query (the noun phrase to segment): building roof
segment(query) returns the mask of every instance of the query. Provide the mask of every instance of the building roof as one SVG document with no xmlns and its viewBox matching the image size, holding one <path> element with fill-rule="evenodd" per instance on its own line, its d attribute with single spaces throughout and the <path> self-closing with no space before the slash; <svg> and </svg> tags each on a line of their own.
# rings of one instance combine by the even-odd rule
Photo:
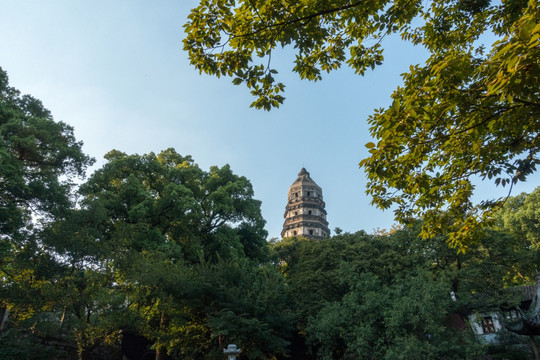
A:
<svg viewBox="0 0 540 360">
<path fill-rule="evenodd" d="M 514 321 L 510 321 L 505 324 L 506 328 L 515 333 L 522 335 L 536 336 L 540 335 L 540 273 L 536 274 L 537 283 L 534 289 L 532 300 L 528 310 L 524 311 L 521 311 L 520 318 Z M 532 293 L 524 287 L 524 296 L 527 296 Z"/>
<path fill-rule="evenodd" d="M 310 173 L 304 168 L 302 168 L 298 175 L 297 179 L 294 181 L 293 185 L 298 184 L 302 184 L 309 183 L 314 185 L 320 188 L 314 181 L 310 176 Z"/>
</svg>

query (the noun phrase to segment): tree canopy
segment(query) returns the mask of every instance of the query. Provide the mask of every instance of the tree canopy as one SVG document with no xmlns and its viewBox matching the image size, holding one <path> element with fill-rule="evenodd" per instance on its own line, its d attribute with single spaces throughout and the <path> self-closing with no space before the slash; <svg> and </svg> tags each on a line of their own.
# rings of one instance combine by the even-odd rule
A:
<svg viewBox="0 0 540 360">
<path fill-rule="evenodd" d="M 236 175 L 228 165 L 202 170 L 190 156 L 182 156 L 171 148 L 156 154 L 130 155 L 114 150 L 106 155 L 107 162 L 78 187 L 74 186 L 73 177 L 81 176 L 93 160 L 81 152 L 82 143 L 75 140 L 72 128 L 61 122 L 56 122 L 40 101 L 9 86 L 5 72 L 0 71 L 0 283 L 0 314 L 9 313 L 7 324 L 0 329 L 0 352 L 13 359 L 90 359 L 119 357 L 119 341 L 124 331 L 143 335 L 153 345 L 156 359 L 163 359 L 166 352 L 172 358 L 195 359 L 222 359 L 222 347 L 231 342 L 242 343 L 244 357 L 251 359 L 273 358 L 277 354 L 286 354 L 292 324 L 283 280 L 278 269 L 268 262 L 269 251 L 259 201 L 254 199 L 251 183 L 245 177 Z"/>
<path fill-rule="evenodd" d="M 214 166 L 208 172 L 200 169 L 190 156 L 182 156 L 172 148 L 158 154 L 128 155 L 114 150 L 105 155 L 108 162 L 102 169 L 97 170 L 81 188 L 80 192 L 84 197 L 81 203 L 100 223 L 110 245 L 116 247 L 128 246 L 143 249 L 147 249 L 170 243 L 180 245 L 183 259 L 190 263 L 197 263 L 202 255 L 206 260 L 233 259 L 244 256 L 261 261 L 265 260 L 265 244 L 266 232 L 260 210 L 260 201 L 253 199 L 252 185 L 245 177 L 234 174 L 228 164 L 221 168 Z"/>
<path fill-rule="evenodd" d="M 25 226 L 30 225 L 31 216 L 45 218 L 49 218 L 60 215 L 70 207 L 70 192 L 72 188 L 70 181 L 76 176 L 82 177 L 87 167 L 94 161 L 82 152 L 82 143 L 75 140 L 72 127 L 62 122 L 55 122 L 51 114 L 40 101 L 29 95 L 21 95 L 19 91 L 9 85 L 7 73 L 0 68 L 0 240 L 19 238 L 23 235 Z"/>
<path fill-rule="evenodd" d="M 353 234 L 343 233 L 321 241 L 313 241 L 303 238 L 286 238 L 271 245 L 287 284 L 293 309 L 297 316 L 297 335 L 292 341 L 291 354 L 294 359 L 423 359 L 477 359 L 489 350 L 478 345 L 465 322 L 473 313 L 497 311 L 503 306 L 507 309 L 520 303 L 521 297 L 514 286 L 533 283 L 540 252 L 535 241 L 513 233 L 522 231 L 516 222 L 534 224 L 537 218 L 527 205 L 536 198 L 532 194 L 510 198 L 508 209 L 499 212 L 500 219 L 507 219 L 512 212 L 519 221 L 501 221 L 465 253 L 459 253 L 448 247 L 444 236 L 438 236 L 427 241 L 419 238 L 421 223 L 379 235 L 369 235 L 362 231 Z"/>
<path fill-rule="evenodd" d="M 419 226 L 385 235 L 372 236 L 361 231 L 354 234 L 346 233 L 318 242 L 294 238 L 285 239 L 272 245 L 279 259 L 290 294 L 290 300 L 297 317 L 297 337 L 293 339 L 292 357 L 304 359 L 376 359 L 407 358 L 476 359 L 484 351 L 466 327 L 458 325 L 459 319 L 489 304 L 473 304 L 473 292 L 499 291 L 503 287 L 505 275 L 521 272 L 531 274 L 530 268 L 525 271 L 510 260 L 514 250 L 508 241 L 498 241 L 494 238 L 477 245 L 465 254 L 458 254 L 447 246 L 442 236 L 428 242 L 418 239 Z M 453 301 L 449 293 L 453 293 L 457 301 Z"/>
<path fill-rule="evenodd" d="M 360 1 L 238 0 L 202 0 L 197 8 L 193 9 L 185 26 L 184 46 L 194 67 L 208 74 L 233 77 L 233 84 L 245 84 L 256 98 L 251 106 L 268 110 L 283 103 L 284 84 L 276 80 L 277 72 L 271 63 L 272 51 L 278 47 L 293 46 L 296 54 L 293 70 L 303 79 L 320 81 L 323 72 L 329 72 L 346 64 L 359 74 L 382 63 L 384 38 L 394 33 L 413 44 L 425 47 L 431 55 L 424 65 L 411 65 L 409 72 L 403 75 L 404 84 L 394 91 L 390 107 L 377 110 L 368 120 L 374 141 L 366 144 L 371 156 L 359 162 L 368 175 L 368 191 L 375 205 L 383 209 L 394 208 L 398 220 L 405 222 L 418 217 L 423 218 L 423 235 L 427 237 L 440 232 L 450 232 L 449 242 L 463 250 L 474 241 L 479 225 L 501 205 L 501 199 L 487 199 L 477 206 L 472 203 L 473 181 L 478 178 L 503 186 L 523 181 L 537 169 L 540 125 L 540 39 L 539 9 L 537 0 L 524 0 L 503 2 L 455 0 L 451 1 L 435 0 L 425 4 L 418 1 Z"/>
<path fill-rule="evenodd" d="M 73 128 L 62 122 L 57 122 L 39 100 L 29 95 L 21 95 L 19 91 L 9 85 L 7 75 L 0 67 L 0 309 L 9 309 L 11 322 L 17 327 L 2 343 L 11 358 L 45 358 L 51 355 L 41 349 L 33 333 L 20 336 L 18 329 L 35 325 L 35 334 L 43 332 L 43 312 L 60 310 L 66 300 L 76 298 L 67 279 L 73 280 L 76 276 L 65 271 L 53 252 L 49 252 L 43 241 L 43 230 L 55 222 L 67 217 L 73 206 L 74 178 L 82 178 L 88 166 L 94 161 L 82 152 L 82 143 L 76 140 L 73 133 Z"/>
<path fill-rule="evenodd" d="M 504 230 L 509 232 L 515 236 L 528 242 L 528 247 L 538 250 L 540 249 L 540 209 L 538 205 L 540 202 L 540 187 L 537 187 L 534 191 L 529 194 L 523 193 L 510 198 L 508 200 L 500 211 L 495 215 L 495 227 L 499 230 Z"/>
<path fill-rule="evenodd" d="M 3 221 L 0 264 L 0 310 L 9 309 L 9 328 L 1 334 L 0 352 L 13 359 L 43 359 L 60 358 L 84 360 L 120 357 L 120 339 L 134 333 L 143 336 L 146 356 L 151 352 L 155 359 L 223 359 L 223 347 L 232 342 L 243 348 L 243 359 L 364 359 L 409 358 L 476 359 L 487 350 L 473 338 L 461 319 L 478 308 L 516 305 L 520 300 L 507 295 L 500 289 L 530 282 L 539 261 L 537 191 L 510 198 L 483 239 L 471 245 L 467 253 L 458 253 L 447 246 L 444 235 L 425 241 L 419 238 L 420 224 L 376 235 L 343 233 L 320 241 L 292 237 L 268 246 L 260 209 L 249 180 L 234 173 L 228 165 L 203 170 L 189 157 L 168 149 L 156 154 L 130 155 L 114 150 L 105 155 L 107 162 L 76 189 L 78 204 L 74 203 L 68 176 L 81 174 L 91 160 L 80 152 L 80 143 L 75 141 L 68 126 L 55 123 L 49 115 L 45 119 L 54 136 L 43 136 L 40 120 L 1 129 L 17 128 L 16 137 L 3 136 L 4 154 L 14 154 L 6 164 L 17 165 L 24 175 L 19 178 L 2 172 L 2 185 L 16 180 L 21 184 L 31 184 L 32 174 L 47 174 L 44 185 L 51 194 L 3 187 L 2 199 L 13 199 L 15 205 L 1 210 L 16 222 Z M 39 134 L 24 141 L 35 154 L 45 154 L 52 149 L 65 151 L 58 162 L 28 160 L 27 151 L 15 152 L 21 134 Z M 15 106 L 3 119 L 10 125 L 24 118 Z M 473 294 L 486 292 L 497 295 L 488 303 Z M 36 185 L 28 185 L 28 189 L 40 189 Z"/>
<path fill-rule="evenodd" d="M 217 358 L 216 350 L 225 338 L 241 338 L 243 330 L 230 324 L 232 320 L 265 328 L 266 335 L 249 329 L 252 343 L 245 348 L 250 357 L 261 358 L 268 351 L 284 351 L 286 344 L 281 338 L 286 331 L 282 324 L 283 318 L 270 311 L 272 299 L 278 302 L 280 295 L 278 272 L 260 271 L 255 267 L 267 261 L 266 233 L 260 211 L 260 201 L 254 199 L 251 183 L 244 177 L 235 175 L 228 165 L 220 168 L 215 166 L 206 171 L 200 169 L 190 156 L 182 156 L 172 148 L 156 154 L 130 155 L 114 150 L 106 155 L 107 163 L 95 172 L 80 188 L 80 209 L 75 209 L 67 220 L 56 223 L 48 242 L 62 258 L 84 271 L 83 278 L 95 268 L 105 282 L 102 286 L 123 299 L 124 305 L 115 309 L 116 316 L 105 323 L 102 319 L 106 316 L 97 316 L 94 323 L 84 324 L 87 337 L 82 347 L 85 355 L 112 330 L 108 325 L 113 322 L 113 329 L 126 328 L 145 336 L 154 343 L 158 360 L 168 351 L 184 358 Z M 274 285 L 260 302 L 252 300 L 251 311 L 245 305 L 241 313 L 239 302 L 249 297 L 250 292 L 264 294 L 261 290 L 249 289 L 264 284 L 267 280 Z M 93 303 L 107 308 L 108 296 L 103 303 L 94 297 Z M 263 343 L 264 336 L 274 336 L 275 340 Z M 262 316 L 263 312 L 269 315 L 266 322 Z M 67 309 L 75 310 L 71 303 Z"/>
</svg>

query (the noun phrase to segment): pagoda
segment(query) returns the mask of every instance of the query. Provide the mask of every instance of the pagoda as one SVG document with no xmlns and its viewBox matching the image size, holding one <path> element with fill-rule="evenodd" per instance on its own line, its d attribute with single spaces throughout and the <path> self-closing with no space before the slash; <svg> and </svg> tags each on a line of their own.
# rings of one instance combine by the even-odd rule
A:
<svg viewBox="0 0 540 360">
<path fill-rule="evenodd" d="M 285 220 L 281 234 L 282 238 L 297 236 L 301 236 L 314 239 L 321 239 L 330 235 L 330 232 L 326 218 L 325 202 L 323 201 L 322 188 L 315 183 L 306 169 L 302 168 L 297 178 L 290 187 L 288 193 L 288 200 L 284 216 Z"/>
</svg>

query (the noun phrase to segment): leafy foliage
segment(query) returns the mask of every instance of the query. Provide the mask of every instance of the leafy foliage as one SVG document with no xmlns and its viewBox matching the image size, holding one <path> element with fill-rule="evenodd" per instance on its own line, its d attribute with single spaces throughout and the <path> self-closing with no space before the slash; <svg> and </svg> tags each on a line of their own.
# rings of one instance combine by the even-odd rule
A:
<svg viewBox="0 0 540 360">
<path fill-rule="evenodd" d="M 509 198 L 502 208 L 495 216 L 495 228 L 501 231 L 509 232 L 526 243 L 525 247 L 540 250 L 540 210 L 538 206 L 540 202 L 540 187 L 538 187 L 530 194 L 523 193 L 514 197 Z"/>
<path fill-rule="evenodd" d="M 383 62 L 383 38 L 396 32 L 406 41 L 425 47 L 431 55 L 424 66 L 414 65 L 404 76 L 404 84 L 393 93 L 391 107 L 376 110 L 369 119 L 371 135 L 377 140 L 366 145 L 372 155 L 360 163 L 369 176 L 368 191 L 377 206 L 384 209 L 395 208 L 396 218 L 403 222 L 423 217 L 423 234 L 426 238 L 438 233 L 451 233 L 447 241 L 465 251 L 474 240 L 481 225 L 502 203 L 500 199 L 489 199 L 476 206 L 471 201 L 475 178 L 488 179 L 501 186 L 523 181 L 536 170 L 539 132 L 540 34 L 538 2 L 522 0 L 509 2 L 471 1 L 435 1 L 425 4 L 415 1 L 300 1 L 202 0 L 197 8 L 193 9 L 185 26 L 184 46 L 194 67 L 208 74 L 233 77 L 233 84 L 245 84 L 256 98 L 252 106 L 269 110 L 283 102 L 284 85 L 275 79 L 277 72 L 271 64 L 272 51 L 279 46 L 293 46 L 296 54 L 294 71 L 303 79 L 320 80 L 323 72 L 330 72 L 347 63 L 359 75 Z M 487 43 L 495 35 L 496 42 Z"/>
<path fill-rule="evenodd" d="M 447 285 L 443 279 L 434 279 L 430 273 L 422 273 L 412 276 L 398 277 L 394 283 L 388 284 L 383 282 L 371 273 L 361 273 L 353 272 L 348 279 L 351 283 L 351 290 L 339 301 L 327 304 L 310 322 L 307 331 L 313 335 L 312 343 L 318 346 L 318 358 L 323 359 L 343 358 L 368 359 L 423 359 L 427 358 L 448 359 L 475 359 L 481 354 L 481 350 L 472 340 L 467 332 L 453 329 L 449 326 L 451 315 L 456 306 L 449 297 Z"/>
<path fill-rule="evenodd" d="M 459 253 L 448 247 L 444 237 L 436 237 L 426 241 L 419 237 L 421 223 L 383 235 L 369 235 L 363 232 L 342 234 L 319 242 L 315 242 L 300 238 L 288 238 L 272 245 L 288 286 L 294 310 L 297 314 L 297 334 L 291 346 L 293 358 L 312 359 L 415 359 L 430 358 L 453 359 L 477 359 L 488 350 L 479 345 L 463 320 L 467 315 L 480 310 L 487 311 L 499 308 L 503 302 L 507 306 L 518 304 L 520 299 L 515 292 L 503 289 L 530 282 L 535 272 L 538 252 L 527 245 L 527 240 L 513 236 L 503 229 L 487 231 L 486 237 L 474 243 L 466 253 Z"/>
<path fill-rule="evenodd" d="M 404 76 L 405 84 L 394 92 L 392 106 L 377 111 L 370 117 L 371 131 L 378 142 L 368 144 L 371 156 L 360 163 L 368 173 L 368 191 L 373 197 L 373 202 L 383 209 L 397 205 L 396 218 L 405 222 L 413 217 L 421 216 L 424 221 L 424 237 L 445 231 L 451 232 L 449 242 L 463 250 L 474 241 L 481 222 L 492 215 L 503 203 L 502 199 L 488 200 L 475 207 L 471 200 L 474 188 L 472 180 L 476 178 L 491 180 L 497 185 L 505 185 L 523 181 L 536 170 L 540 108 L 538 86 L 540 79 L 538 44 L 540 25 L 536 23 L 538 18 L 538 7 L 531 3 L 520 18 L 510 27 L 510 33 L 495 43 L 487 56 L 483 56 L 481 49 L 474 49 L 473 44 L 449 43 L 432 55 L 425 67 L 415 66 Z M 528 36 L 531 31 L 537 35 Z"/>
<path fill-rule="evenodd" d="M 72 201 L 72 177 L 82 175 L 92 160 L 81 152 L 81 144 L 74 139 L 72 129 L 65 124 L 55 122 L 39 101 L 29 96 L 20 97 L 16 90 L 8 86 L 6 74 L 1 71 L 0 131 L 1 135 L 0 220 L 0 307 L 9 309 L 9 328 L 3 335 L 0 347 L 13 358 L 49 358 L 54 357 L 86 359 L 117 357 L 122 330 L 134 330 L 153 342 L 158 359 L 168 352 L 172 358 L 222 358 L 222 348 L 228 340 L 242 342 L 246 358 L 272 358 L 277 354 L 285 354 L 291 325 L 283 280 L 277 269 L 267 264 L 268 250 L 259 201 L 253 199 L 253 189 L 246 178 L 234 174 L 228 165 L 203 172 L 189 156 L 182 156 L 170 149 L 155 155 L 127 155 L 117 151 L 107 154 L 107 163 L 80 186 L 78 207 Z"/>
<path fill-rule="evenodd" d="M 191 320 L 176 329 L 174 340 L 170 345 L 173 353 L 178 354 L 180 358 L 198 359 L 202 357 L 210 359 L 223 359 L 223 347 L 230 343 L 241 344 L 243 358 L 252 359 L 273 359 L 277 356 L 286 356 L 292 327 L 293 315 L 283 280 L 278 271 L 272 266 L 255 264 L 244 261 L 233 263 L 221 261 L 215 264 L 202 263 L 194 268 L 195 283 L 191 293 L 182 300 L 186 305 L 184 317 Z"/>
<path fill-rule="evenodd" d="M 474 342 L 466 330 L 458 330 L 452 320 L 481 306 L 513 305 L 519 301 L 500 289 L 529 282 L 539 261 L 537 191 L 511 198 L 495 216 L 495 225 L 464 254 L 448 248 L 445 237 L 439 236 L 426 241 L 419 238 L 421 224 L 379 235 L 345 233 L 319 242 L 293 237 L 268 246 L 259 204 L 248 180 L 233 173 L 229 166 L 202 171 L 191 158 L 169 149 L 158 154 L 128 155 L 114 150 L 106 155 L 108 162 L 80 187 L 78 207 L 71 200 L 71 176 L 81 175 L 92 160 L 82 153 L 68 126 L 55 122 L 37 100 L 21 96 L 7 84 L 4 72 L 0 122 L 2 162 L 0 184 L 2 206 L 0 261 L 0 307 L 9 309 L 9 329 L 1 335 L 0 351 L 14 359 L 59 357 L 78 359 L 115 358 L 122 332 L 132 330 L 152 341 L 157 360 L 166 354 L 173 359 L 222 359 L 225 344 L 238 343 L 243 349 L 242 357 L 249 359 L 280 359 L 289 356 L 300 359 L 477 358 L 486 350 Z M 490 293 L 490 302 L 473 294 Z"/>
<path fill-rule="evenodd" d="M 61 317 L 63 300 L 67 297 L 73 297 L 64 286 L 63 278 L 66 270 L 54 255 L 45 248 L 43 230 L 53 222 L 66 217 L 72 205 L 73 178 L 84 176 L 85 169 L 94 161 L 81 151 L 82 143 L 75 141 L 72 128 L 64 123 L 54 121 L 49 111 L 45 109 L 40 101 L 29 95 L 21 95 L 19 91 L 9 86 L 7 74 L 0 68 L 0 307 L 8 309 L 10 322 L 16 329 L 11 333 L 6 334 L 6 341 L 11 339 L 13 346 L 36 345 L 27 351 L 9 351 L 12 357 L 35 357 L 46 356 L 47 351 L 39 349 L 37 334 L 48 336 L 58 331 L 58 327 L 50 327 L 48 319 Z M 27 331 L 32 325 L 34 330 L 31 334 Z M 44 317 L 43 312 L 48 312 L 50 316 Z"/>
<path fill-rule="evenodd" d="M 107 246 L 111 254 L 117 254 L 120 249 L 127 248 L 139 251 L 163 250 L 168 247 L 177 247 L 178 257 L 189 263 L 197 263 L 201 254 L 208 260 L 231 259 L 246 256 L 261 261 L 265 261 L 265 239 L 264 222 L 260 213 L 260 201 L 253 199 L 252 186 L 246 178 L 234 175 L 228 165 L 222 168 L 212 167 L 209 172 L 202 171 L 189 156 L 181 156 L 171 148 L 156 155 L 152 153 L 145 155 L 127 155 L 114 150 L 105 156 L 110 161 L 103 168 L 95 172 L 86 184 L 81 187 L 81 193 L 86 197 L 81 203 L 97 223 L 103 236 L 95 240 Z"/>
<path fill-rule="evenodd" d="M 223 328 L 232 316 L 245 319 L 244 325 L 254 322 L 267 329 L 268 335 L 275 330 L 275 326 L 262 320 L 258 314 L 270 313 L 270 302 L 256 313 L 230 308 L 247 296 L 229 299 L 216 310 L 216 302 L 222 295 L 214 290 L 230 284 L 232 293 L 237 279 L 226 277 L 223 285 L 210 282 L 245 262 L 245 276 L 253 276 L 251 286 L 256 286 L 261 279 L 252 264 L 262 264 L 267 258 L 266 233 L 260 211 L 260 202 L 252 198 L 253 191 L 248 179 L 233 174 L 229 166 L 211 168 L 209 172 L 202 171 L 189 156 L 181 156 L 171 148 L 158 154 L 129 155 L 114 150 L 105 156 L 109 162 L 94 173 L 86 183 L 81 186 L 81 209 L 74 211 L 72 221 L 58 224 L 55 248 L 66 260 L 84 255 L 85 267 L 94 264 L 103 276 L 111 276 L 107 288 L 120 294 L 124 305 L 114 311 L 123 315 L 124 324 L 116 322 L 117 329 L 123 327 L 136 331 L 153 341 L 158 355 L 167 352 L 186 358 L 212 357 L 220 342 L 229 332 Z M 283 344 L 271 349 L 271 342 L 251 339 L 252 345 L 246 348 L 258 356 L 284 348 Z M 217 265 L 224 273 L 213 271 Z M 75 244 L 84 246 L 81 251 Z M 257 333 L 252 329 L 250 335 Z"/>
<path fill-rule="evenodd" d="M 64 123 L 54 121 L 49 111 L 45 109 L 40 101 L 29 95 L 21 95 L 19 91 L 9 86 L 7 74 L 0 67 L 0 222 L 1 240 L 19 240 L 25 235 L 24 226 L 31 226 L 30 217 L 52 217 L 62 215 L 70 206 L 69 196 L 71 187 L 70 180 L 75 176 L 82 176 L 87 166 L 91 165 L 93 160 L 81 152 L 82 143 L 75 140 L 72 128 Z"/>
</svg>

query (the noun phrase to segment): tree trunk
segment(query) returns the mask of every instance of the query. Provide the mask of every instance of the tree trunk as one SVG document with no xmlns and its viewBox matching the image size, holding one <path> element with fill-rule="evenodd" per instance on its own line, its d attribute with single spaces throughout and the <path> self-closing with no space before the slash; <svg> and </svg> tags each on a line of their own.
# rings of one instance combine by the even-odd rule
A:
<svg viewBox="0 0 540 360">
<path fill-rule="evenodd" d="M 156 355 L 155 360 L 165 360 L 165 350 L 162 345 L 158 344 L 156 347 Z M 165 313 L 163 312 L 161 313 L 160 326 L 160 330 L 163 330 L 165 323 Z"/>
</svg>

